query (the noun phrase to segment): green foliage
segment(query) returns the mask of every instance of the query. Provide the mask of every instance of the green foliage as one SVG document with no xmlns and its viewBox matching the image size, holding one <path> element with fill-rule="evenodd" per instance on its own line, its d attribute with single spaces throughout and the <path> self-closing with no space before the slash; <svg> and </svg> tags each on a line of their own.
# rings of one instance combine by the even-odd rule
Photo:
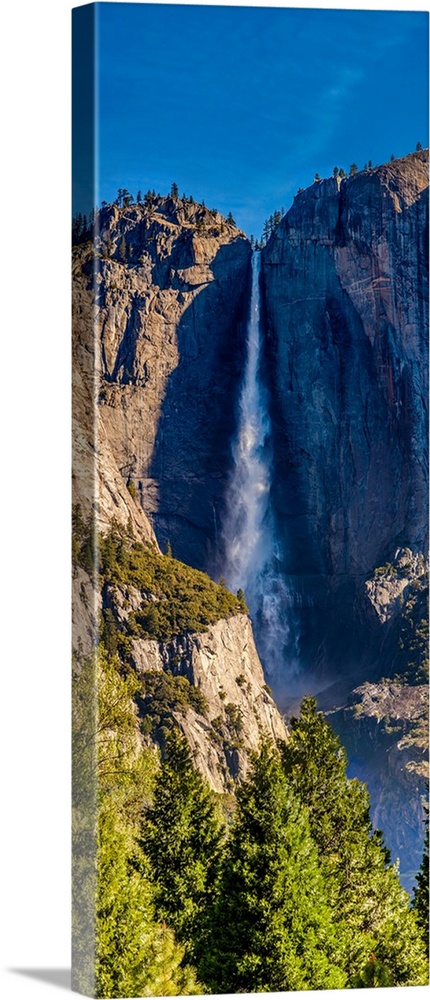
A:
<svg viewBox="0 0 430 1000">
<path fill-rule="evenodd" d="M 98 831 L 99 841 L 97 874 L 98 878 L 96 989 L 96 995 L 100 997 L 179 995 L 201 992 L 191 968 L 183 965 L 184 949 L 177 945 L 173 931 L 158 921 L 155 916 L 152 885 L 148 876 L 146 861 L 137 839 L 137 830 L 125 821 L 120 797 L 112 793 L 103 797 L 99 813 Z"/>
<path fill-rule="evenodd" d="M 153 889 L 148 870 L 148 864 L 140 842 L 141 819 L 151 800 L 158 767 L 157 758 L 153 749 L 143 749 L 138 734 L 137 715 L 133 700 L 140 685 L 135 675 L 121 676 L 118 662 L 106 656 L 102 649 L 98 664 L 98 712 L 95 738 L 99 795 L 97 873 L 97 957 L 96 970 L 97 992 L 99 996 L 119 997 L 137 995 L 177 995 L 187 991 L 193 993 L 200 992 L 191 969 L 182 968 L 184 951 L 175 942 L 173 931 L 159 923 L 155 913 Z"/>
<path fill-rule="evenodd" d="M 99 539 L 100 555 L 100 571 L 102 583 L 130 585 L 140 590 L 142 595 L 141 607 L 130 624 L 129 632 L 144 638 L 153 638 L 166 641 L 179 634 L 186 632 L 201 632 L 220 619 L 243 612 L 243 602 L 232 594 L 223 586 L 219 586 L 206 575 L 174 559 L 169 554 L 161 555 L 154 545 L 136 542 L 122 529 L 114 528 L 108 536 Z"/>
<path fill-rule="evenodd" d="M 97 548 L 92 522 L 85 522 L 83 518 L 80 505 L 76 503 L 72 510 L 72 563 L 74 570 L 79 564 L 92 578 L 94 574 L 96 565 L 96 552 Z"/>
<path fill-rule="evenodd" d="M 227 992 L 419 985 L 428 981 L 424 939 L 428 923 L 428 839 L 412 910 L 378 831 L 371 829 L 368 792 L 361 783 L 347 778 L 345 750 L 312 699 L 304 699 L 299 719 L 292 719 L 290 739 L 277 753 L 266 746 L 255 760 L 249 779 L 225 805 L 228 836 L 212 793 L 194 767 L 188 744 L 174 727 L 173 716 L 197 711 L 210 739 L 226 753 L 242 746 L 243 722 L 239 706 L 225 700 L 221 715 L 210 722 L 207 701 L 186 677 L 174 675 L 181 667 L 182 643 L 171 643 L 169 671 L 149 672 L 138 679 L 126 664 L 134 637 L 170 640 L 179 633 L 205 630 L 214 620 L 246 610 L 244 594 L 230 595 L 223 580 L 218 584 L 149 544 L 137 543 L 129 531 L 114 525 L 109 535 L 96 541 L 78 506 L 73 509 L 73 562 L 94 574 L 98 546 L 100 583 L 104 604 L 100 625 L 103 644 L 98 659 L 74 668 L 73 723 L 74 801 L 73 805 L 75 961 L 83 972 L 75 983 L 82 992 L 91 992 L 91 949 L 83 943 L 86 936 L 96 954 L 96 995 L 176 995 L 206 991 Z M 422 580 L 412 583 L 400 617 L 404 640 L 415 656 L 425 641 Z M 114 601 L 117 586 L 126 600 L 129 587 L 141 597 L 120 612 Z M 144 742 L 149 733 L 162 746 L 165 758 L 160 769 L 157 753 Z M 236 675 L 239 688 L 247 682 L 244 674 Z"/>
<path fill-rule="evenodd" d="M 288 787 L 277 755 L 266 746 L 255 760 L 251 777 L 239 790 L 237 812 L 226 850 L 217 897 L 208 914 L 205 947 L 202 951 L 199 966 L 200 974 L 212 992 L 232 992 L 288 991 L 296 989 L 342 987 L 346 979 L 337 961 L 338 948 L 318 864 L 317 851 L 311 840 L 306 812 Z"/>
<path fill-rule="evenodd" d="M 416 878 L 416 886 L 414 890 L 413 907 L 418 924 L 421 930 L 426 950 L 427 956 L 429 956 L 429 811 L 426 807 L 426 828 L 422 861 L 419 871 Z"/>
<path fill-rule="evenodd" d="M 90 658 L 82 664 L 74 663 L 72 675 L 72 946 L 72 968 L 73 988 L 82 993 L 92 995 L 94 991 L 94 959 L 96 930 L 94 904 L 96 889 L 97 819 L 98 802 L 96 772 L 95 721 L 97 713 L 96 686 L 96 670 L 94 658 Z"/>
<path fill-rule="evenodd" d="M 103 607 L 100 625 L 102 642 L 112 656 L 118 651 L 127 659 L 130 638 L 134 636 L 168 641 L 176 635 L 191 632 L 203 632 L 220 619 L 248 612 L 242 591 L 236 597 L 228 591 L 223 581 L 218 585 L 207 575 L 172 558 L 170 542 L 164 557 L 153 544 L 138 542 L 124 529 L 114 525 L 108 536 L 96 538 L 89 525 L 84 522 L 79 505 L 73 511 L 72 555 L 74 567 L 81 566 L 93 577 L 98 556 L 99 587 L 104 595 L 106 585 L 132 586 L 141 591 L 142 601 L 138 611 L 129 615 L 128 625 L 120 624 L 111 607 Z"/>
<path fill-rule="evenodd" d="M 232 703 L 227 703 L 225 707 L 226 725 L 231 735 L 236 741 L 236 746 L 238 741 L 240 746 L 242 741 L 243 727 L 243 717 L 240 707 Z"/>
<path fill-rule="evenodd" d="M 396 623 L 396 628 L 398 639 L 398 650 L 393 667 L 396 681 L 412 685 L 427 684 L 429 675 L 429 620 L 428 579 L 425 562 L 421 553 L 414 556 L 410 553 L 410 561 L 403 560 L 400 567 L 388 562 L 376 568 L 373 575 L 373 579 L 401 580 L 405 584 L 399 600 L 401 610 Z M 405 581 L 409 572 L 409 582 Z"/>
<path fill-rule="evenodd" d="M 248 608 L 246 602 L 244 591 L 240 587 L 237 592 L 237 598 L 239 610 L 248 615 Z"/>
<path fill-rule="evenodd" d="M 413 685 L 428 683 L 429 671 L 429 616 L 427 579 L 423 577 L 414 580 L 407 589 L 407 595 L 402 608 L 400 619 L 399 648 L 401 652 L 401 665 L 400 672 L 402 681 Z"/>
<path fill-rule="evenodd" d="M 172 727 L 172 713 L 179 709 L 185 711 L 191 708 L 199 714 L 206 716 L 208 711 L 208 703 L 203 694 L 183 676 L 174 676 L 171 672 L 149 671 L 143 675 L 139 706 L 140 713 L 143 719 L 143 730 L 148 733 L 156 733 L 160 730 Z"/>
<path fill-rule="evenodd" d="M 118 642 L 119 634 L 115 618 L 111 608 L 105 608 L 102 612 L 100 623 L 100 639 L 109 655 L 115 655 L 118 650 Z"/>
<path fill-rule="evenodd" d="M 202 931 L 203 914 L 214 895 L 222 851 L 223 830 L 213 794 L 193 765 L 190 750 L 185 739 L 176 729 L 167 737 L 164 760 L 156 784 L 153 807 L 148 811 L 143 831 L 143 846 L 151 862 L 151 870 L 158 913 L 175 929 L 179 940 L 185 943 L 187 956 L 193 958 L 198 949 Z"/>
<path fill-rule="evenodd" d="M 412 912 L 378 832 L 370 828 L 368 795 L 363 785 L 346 777 L 346 754 L 312 699 L 304 699 L 300 718 L 292 720 L 290 740 L 277 751 L 265 745 L 254 761 L 249 780 L 225 804 L 228 838 L 215 797 L 196 770 L 185 738 L 172 725 L 172 711 L 206 710 L 204 699 L 185 678 L 154 671 L 139 680 L 133 672 L 122 672 L 119 660 L 101 648 L 97 662 L 90 661 L 74 671 L 74 900 L 75 960 L 82 972 L 75 982 L 82 991 L 91 993 L 91 953 L 79 948 L 86 930 L 96 955 L 96 996 L 195 994 L 199 992 L 251 992 L 348 987 L 419 985 L 428 981 L 424 942 L 427 864 L 424 860 Z M 164 760 L 160 768 L 157 752 L 143 744 L 138 720 L 144 729 L 149 718 L 163 729 Z M 237 706 L 227 702 L 220 725 L 240 739 L 242 720 Z"/>
<path fill-rule="evenodd" d="M 348 779 L 346 774 L 347 758 L 339 740 L 316 706 L 314 698 L 305 698 L 302 704 L 300 718 L 291 720 L 291 738 L 282 748 L 283 767 L 288 778 L 302 802 L 308 808 L 311 833 L 317 846 L 334 919 L 348 929 L 346 963 L 349 986 L 364 986 L 368 971 L 369 955 L 374 954 L 386 971 L 378 977 L 392 980 L 390 985 L 417 985 L 426 982 L 426 970 L 422 945 L 406 892 L 401 888 L 396 868 L 391 865 L 380 832 L 372 829 L 369 815 L 370 803 L 366 788 L 354 779 Z"/>
<path fill-rule="evenodd" d="M 277 209 L 264 223 L 262 237 L 259 244 L 258 239 L 255 243 L 253 248 L 257 249 L 262 248 L 268 240 L 276 228 L 284 214 L 284 208 L 280 210 Z"/>
</svg>

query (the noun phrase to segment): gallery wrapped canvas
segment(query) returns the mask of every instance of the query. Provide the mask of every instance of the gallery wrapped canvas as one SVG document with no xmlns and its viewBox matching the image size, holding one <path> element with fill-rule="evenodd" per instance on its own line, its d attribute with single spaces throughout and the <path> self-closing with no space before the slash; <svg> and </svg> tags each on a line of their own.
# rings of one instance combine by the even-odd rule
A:
<svg viewBox="0 0 430 1000">
<path fill-rule="evenodd" d="M 417 12 L 97 3 L 73 10 L 73 571 L 73 988 L 93 997 L 177 996 L 426 985 L 428 981 L 428 827 L 426 823 L 428 663 L 428 283 L 427 14 Z"/>
</svg>

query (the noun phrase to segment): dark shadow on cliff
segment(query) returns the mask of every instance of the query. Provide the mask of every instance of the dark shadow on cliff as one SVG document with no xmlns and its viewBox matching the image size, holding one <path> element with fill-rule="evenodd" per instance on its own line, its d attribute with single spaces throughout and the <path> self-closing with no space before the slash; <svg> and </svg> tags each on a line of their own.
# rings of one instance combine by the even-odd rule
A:
<svg viewBox="0 0 430 1000">
<path fill-rule="evenodd" d="M 231 442 L 237 423 L 237 401 L 244 363 L 246 326 L 249 306 L 250 274 L 250 247 L 242 238 L 220 247 L 211 265 L 213 280 L 201 287 L 184 313 L 177 328 L 179 363 L 170 376 L 162 405 L 153 456 L 148 475 L 159 483 L 158 509 L 153 519 L 158 540 L 163 551 L 170 540 L 174 557 L 198 568 L 217 574 L 226 484 L 231 462 Z M 189 290 L 189 286 L 182 283 L 182 290 Z"/>
<path fill-rule="evenodd" d="M 266 336 L 266 380 L 270 388 L 274 451 L 273 507 L 283 554 L 284 574 L 289 577 L 297 597 L 295 609 L 299 630 L 300 659 L 304 675 L 309 674 L 314 692 L 341 678 L 354 677 L 355 684 L 376 672 L 381 639 L 370 608 L 366 608 L 364 582 L 376 566 L 393 557 L 393 545 L 405 544 L 405 496 L 411 479 L 408 406 L 399 404 L 410 397 L 411 374 L 407 365 L 397 365 L 396 348 L 386 317 L 381 315 L 374 349 L 367 336 L 359 313 L 338 279 L 334 260 L 324 258 L 325 296 L 310 298 L 304 305 L 289 299 L 287 275 L 295 262 L 276 265 L 264 288 Z M 277 266 L 282 267 L 281 303 L 272 317 Z"/>
</svg>

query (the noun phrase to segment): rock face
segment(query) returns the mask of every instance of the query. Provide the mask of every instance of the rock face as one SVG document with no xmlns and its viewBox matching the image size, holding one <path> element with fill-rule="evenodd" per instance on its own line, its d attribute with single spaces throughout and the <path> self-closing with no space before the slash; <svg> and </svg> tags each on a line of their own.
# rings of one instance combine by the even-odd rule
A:
<svg viewBox="0 0 430 1000">
<path fill-rule="evenodd" d="M 408 655 L 398 652 L 414 632 L 418 616 L 403 614 L 416 585 L 422 588 L 428 542 L 427 470 L 428 152 L 422 150 L 397 161 L 341 179 L 329 178 L 300 193 L 262 252 L 261 287 L 265 345 L 264 371 L 271 402 L 274 467 L 272 494 L 280 561 L 294 604 L 290 615 L 299 636 L 294 648 L 301 665 L 301 691 L 327 689 L 320 706 L 333 712 L 331 719 L 375 794 L 375 821 L 408 829 L 408 804 L 398 825 L 394 801 L 414 802 L 412 843 L 418 844 L 418 813 L 422 776 L 410 754 L 418 717 L 404 715 L 407 683 L 386 692 L 376 687 L 373 701 L 358 685 L 408 671 Z M 245 347 L 250 285 L 250 244 L 233 223 L 186 198 L 148 196 L 143 204 L 103 207 L 93 242 L 77 245 L 74 257 L 74 497 L 86 519 L 92 514 L 103 532 L 114 520 L 131 527 L 137 539 L 171 544 L 174 557 L 211 573 L 217 562 Z M 285 730 L 266 689 L 247 617 L 220 621 L 202 635 L 178 635 L 171 643 L 133 642 L 134 666 L 143 675 L 164 673 L 189 679 L 209 708 L 176 707 L 175 716 L 195 748 L 200 766 L 218 790 L 246 772 L 246 750 L 257 745 L 259 733 L 280 737 Z M 84 649 L 96 641 L 100 606 L 87 577 L 76 574 L 75 634 Z M 358 747 L 361 741 L 376 750 L 360 762 Z M 391 841 L 392 851 L 401 853 L 400 841 Z"/>
<path fill-rule="evenodd" d="M 73 505 L 79 505 L 85 522 L 92 518 L 100 531 L 106 531 L 114 518 L 124 526 L 130 519 L 137 537 L 143 540 L 156 541 L 153 529 L 141 506 L 134 501 L 117 464 L 112 443 L 109 439 L 99 406 L 99 346 L 96 338 L 95 315 L 90 268 L 91 262 L 91 250 L 87 244 L 85 248 L 76 248 L 74 259 L 73 281 L 72 400 L 72 468 Z"/>
<path fill-rule="evenodd" d="M 275 460 L 274 504 L 283 545 L 285 569 L 304 609 L 301 614 L 302 654 L 322 678 L 334 667 L 334 673 L 365 671 L 368 660 L 367 601 L 363 605 L 364 581 L 382 562 L 391 561 L 397 548 L 407 546 L 415 552 L 427 552 L 427 381 L 428 277 L 427 254 L 428 212 L 428 152 L 422 151 L 372 170 L 366 170 L 344 179 L 330 178 L 298 194 L 293 205 L 273 234 L 264 251 L 262 269 L 268 341 L 268 376 L 272 393 Z"/>
<path fill-rule="evenodd" d="M 345 705 L 328 714 L 328 718 L 348 747 L 351 771 L 368 785 L 372 803 L 372 818 L 374 826 L 382 830 L 393 860 L 400 859 L 400 872 L 403 884 L 411 893 L 416 872 L 421 865 L 424 815 L 422 806 L 426 799 L 428 779 L 428 730 L 427 726 L 428 692 L 427 685 L 413 686 L 386 681 L 378 684 L 364 684 L 353 691 Z"/>
<path fill-rule="evenodd" d="M 114 521 L 131 531 L 137 540 L 157 545 L 154 528 L 161 543 L 170 541 L 175 555 L 195 566 L 208 566 L 213 556 L 230 462 L 230 442 L 235 424 L 235 406 L 242 367 L 248 302 L 250 247 L 244 235 L 219 215 L 189 201 L 156 197 L 145 204 L 103 209 L 94 242 L 76 246 L 74 254 L 73 307 L 73 498 L 85 523 L 91 521 L 104 535 Z M 184 698 L 184 688 L 169 688 L 168 711 L 186 735 L 200 769 L 216 792 L 223 793 L 246 775 L 250 750 L 257 750 L 261 739 L 286 739 L 286 728 L 268 690 L 255 647 L 250 619 L 244 614 L 218 621 L 201 634 L 179 634 L 168 642 L 135 638 L 130 641 L 129 662 L 141 677 L 143 715 L 148 677 L 182 678 L 197 694 Z M 120 629 L 142 603 L 142 595 L 134 586 L 97 588 L 82 565 L 75 565 L 73 580 L 73 645 L 78 662 L 97 646 L 101 612 L 108 607 Z"/>
<path fill-rule="evenodd" d="M 395 553 L 393 563 L 376 569 L 371 579 L 365 581 L 365 589 L 368 597 L 380 621 L 383 625 L 399 615 L 402 609 L 405 598 L 413 581 L 420 580 L 425 574 L 426 568 L 424 559 L 421 553 L 412 553 L 410 549 L 398 549 Z"/>
<path fill-rule="evenodd" d="M 167 643 L 143 640 L 135 644 L 134 655 L 136 667 L 142 677 L 149 671 L 167 671 L 175 677 L 185 677 L 200 693 L 205 704 L 203 710 L 198 711 L 192 706 L 186 708 L 178 707 L 172 713 L 194 751 L 196 763 L 215 791 L 222 792 L 233 786 L 233 781 L 244 779 L 248 768 L 250 750 L 258 750 L 261 740 L 287 739 L 286 729 L 265 682 L 263 672 L 255 646 L 250 620 L 245 614 L 216 622 L 205 633 L 180 635 Z"/>
<path fill-rule="evenodd" d="M 89 244 L 77 250 L 75 270 L 75 299 L 81 312 L 93 317 L 98 387 L 100 447 L 104 442 L 124 483 L 131 485 L 139 506 L 149 516 L 162 547 L 170 540 L 175 556 L 199 568 L 207 568 L 214 556 L 213 548 L 222 515 L 223 496 L 230 463 L 230 441 L 235 423 L 235 405 L 242 366 L 249 280 L 250 245 L 242 233 L 218 213 L 185 199 L 156 197 L 129 207 L 110 206 L 101 211 L 95 242 L 96 255 L 94 288 L 89 280 L 93 263 Z M 109 458 L 105 454 L 102 465 L 109 466 Z M 125 489 L 118 490 L 120 504 Z"/>
</svg>

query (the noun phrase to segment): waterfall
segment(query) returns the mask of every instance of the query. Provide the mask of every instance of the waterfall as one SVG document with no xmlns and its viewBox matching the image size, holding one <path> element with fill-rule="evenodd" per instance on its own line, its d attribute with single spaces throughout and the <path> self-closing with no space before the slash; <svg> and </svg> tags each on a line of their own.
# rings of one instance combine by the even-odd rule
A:
<svg viewBox="0 0 430 1000">
<path fill-rule="evenodd" d="M 292 598 L 281 570 L 280 552 L 276 536 L 271 499 L 271 486 L 273 474 L 273 463 L 268 393 L 261 377 L 262 338 L 260 316 L 260 253 L 255 251 L 252 260 L 252 284 L 250 310 L 247 331 L 247 355 L 239 402 L 239 416 L 237 436 L 233 446 L 233 468 L 227 492 L 223 538 L 224 560 L 223 574 L 228 587 L 235 592 L 240 588 L 244 591 L 252 619 L 257 647 L 266 672 L 272 682 L 297 673 L 297 643 L 291 627 Z"/>
</svg>

